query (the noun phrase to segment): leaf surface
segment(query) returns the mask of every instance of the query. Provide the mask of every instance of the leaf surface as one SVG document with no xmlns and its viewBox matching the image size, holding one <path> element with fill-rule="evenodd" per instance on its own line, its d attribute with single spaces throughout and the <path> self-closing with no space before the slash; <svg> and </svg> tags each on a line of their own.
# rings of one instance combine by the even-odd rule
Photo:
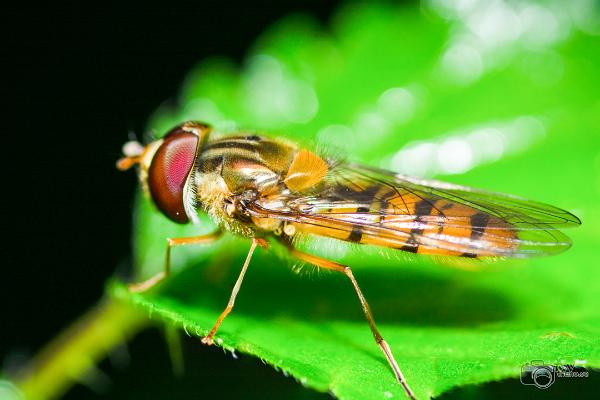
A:
<svg viewBox="0 0 600 400">
<path fill-rule="evenodd" d="M 203 120 L 223 131 L 246 129 L 281 136 L 320 147 L 325 146 L 356 161 L 401 172 L 520 195 L 568 209 L 583 219 L 583 227 L 567 232 L 574 240 L 573 249 L 552 258 L 484 263 L 478 272 L 450 267 L 425 257 L 397 256 L 354 248 L 347 252 L 335 246 L 312 244 L 315 251 L 351 265 L 372 307 L 375 318 L 418 398 L 437 396 L 453 388 L 519 376 L 521 366 L 533 360 L 600 368 L 600 271 L 597 254 L 600 220 L 600 83 L 597 78 L 600 62 L 597 9 L 581 16 L 563 2 L 504 4 L 481 3 L 462 13 L 426 3 L 423 7 L 349 6 L 341 10 L 326 29 L 304 16 L 291 17 L 274 26 L 259 39 L 240 70 L 224 60 L 205 61 L 189 74 L 177 106 L 163 106 L 150 121 L 149 128 L 160 133 L 187 119 Z M 251 265 L 233 311 L 217 334 L 217 343 L 229 350 L 251 354 L 292 375 L 305 386 L 346 399 L 403 398 L 403 394 L 371 336 L 349 282 L 342 276 L 307 269 L 294 274 L 289 262 L 259 248 Z M 174 250 L 174 275 L 161 290 L 145 294 L 131 294 L 121 285 L 112 285 L 112 294 L 146 309 L 155 318 L 180 327 L 192 335 L 205 336 L 224 307 L 250 244 L 248 240 L 226 237 L 215 245 Z M 206 218 L 200 226 L 176 226 L 157 213 L 145 199 L 139 199 L 136 212 L 135 255 L 140 280 L 162 270 L 166 238 L 199 235 L 215 228 Z M 495 30 L 481 24 L 486 15 L 498 15 Z M 514 33 L 515 17 L 521 29 Z"/>
</svg>

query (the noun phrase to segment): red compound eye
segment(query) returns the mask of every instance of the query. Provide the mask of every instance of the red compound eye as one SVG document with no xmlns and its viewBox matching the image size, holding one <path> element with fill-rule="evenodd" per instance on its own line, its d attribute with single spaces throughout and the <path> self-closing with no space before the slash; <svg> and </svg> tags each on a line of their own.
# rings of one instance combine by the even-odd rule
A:
<svg viewBox="0 0 600 400">
<path fill-rule="evenodd" d="M 148 174 L 148 183 L 151 195 L 158 208 L 170 219 L 179 223 L 188 223 L 188 218 L 184 210 L 183 191 L 187 177 L 193 165 L 198 141 L 198 136 L 188 131 L 185 131 L 178 127 L 169 132 L 164 138 L 163 142 L 153 157 Z"/>
</svg>

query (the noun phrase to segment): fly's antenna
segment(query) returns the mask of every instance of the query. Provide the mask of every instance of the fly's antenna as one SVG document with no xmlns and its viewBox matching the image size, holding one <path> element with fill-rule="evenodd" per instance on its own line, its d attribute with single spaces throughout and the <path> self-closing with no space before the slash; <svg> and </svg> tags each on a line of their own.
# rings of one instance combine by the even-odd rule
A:
<svg viewBox="0 0 600 400">
<path fill-rule="evenodd" d="M 123 146 L 122 151 L 124 156 L 117 161 L 116 166 L 119 170 L 123 171 L 129 169 L 134 165 L 140 163 L 144 152 L 144 146 L 140 144 L 137 140 L 132 140 L 127 142 Z"/>
<path fill-rule="evenodd" d="M 135 130 L 130 129 L 127 134 L 129 141 L 135 141 L 139 142 L 139 138 L 138 135 Z"/>
<path fill-rule="evenodd" d="M 159 139 L 157 133 L 152 129 L 144 131 L 143 139 L 144 137 L 144 142 L 147 143 L 155 141 Z"/>
</svg>

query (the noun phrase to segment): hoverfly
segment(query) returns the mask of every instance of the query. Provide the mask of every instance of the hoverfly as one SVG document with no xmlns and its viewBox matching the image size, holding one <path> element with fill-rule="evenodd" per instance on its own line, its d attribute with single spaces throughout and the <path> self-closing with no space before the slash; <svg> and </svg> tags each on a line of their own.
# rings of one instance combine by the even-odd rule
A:
<svg viewBox="0 0 600 400">
<path fill-rule="evenodd" d="M 475 258 L 496 257 L 524 258 L 558 253 L 569 248 L 572 242 L 556 228 L 580 225 L 580 220 L 573 214 L 555 207 L 519 198 L 436 181 L 426 181 L 319 155 L 287 141 L 247 133 L 210 139 L 211 127 L 199 122 L 186 122 L 170 130 L 163 138 L 143 146 L 136 142 L 128 142 L 123 149 L 125 156 L 116 163 L 121 171 L 138 164 L 141 183 L 159 210 L 172 221 L 182 224 L 199 222 L 198 213 L 205 212 L 217 223 L 218 231 L 204 236 L 167 239 L 165 269 L 149 280 L 129 286 L 132 291 L 145 291 L 169 276 L 171 248 L 178 246 L 213 242 L 225 230 L 251 239 L 251 246 L 226 307 L 202 343 L 211 344 L 218 328 L 232 309 L 253 253 L 257 246 L 267 248 L 270 240 L 281 242 L 292 256 L 306 263 L 345 274 L 353 285 L 375 340 L 408 396 L 414 397 L 388 345 L 377 328 L 368 304 L 349 266 L 298 250 L 295 246 L 299 237 L 315 235 L 361 244 L 380 246 L 420 254 Z"/>
</svg>

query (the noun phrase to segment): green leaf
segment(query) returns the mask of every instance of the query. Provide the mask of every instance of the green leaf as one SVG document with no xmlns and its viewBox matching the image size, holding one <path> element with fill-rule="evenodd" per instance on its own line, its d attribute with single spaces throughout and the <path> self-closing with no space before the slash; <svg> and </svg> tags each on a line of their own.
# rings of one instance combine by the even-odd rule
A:
<svg viewBox="0 0 600 400">
<path fill-rule="evenodd" d="M 381 332 L 389 342 L 406 377 L 419 398 L 435 396 L 459 386 L 519 377 L 521 366 L 533 360 L 600 368 L 600 271 L 597 260 L 600 219 L 600 84 L 596 73 L 600 69 L 599 14 L 591 2 L 585 12 L 564 2 L 474 3 L 458 10 L 446 7 L 436 1 L 421 6 L 349 6 L 338 13 L 328 31 L 306 16 L 292 16 L 273 27 L 256 43 L 241 70 L 224 59 L 204 62 L 191 72 L 182 91 L 178 107 L 161 107 L 149 123 L 149 128 L 161 133 L 185 119 L 205 120 L 221 131 L 244 129 L 263 131 L 298 141 L 338 148 L 339 153 L 367 164 L 528 197 L 567 208 L 582 218 L 584 226 L 570 232 L 575 245 L 568 252 L 554 257 L 484 264 L 479 272 L 451 268 L 425 257 L 391 256 L 358 248 L 342 254 L 335 246 L 314 244 L 315 251 L 351 265 L 372 307 Z M 305 386 L 346 399 L 400 398 L 404 395 L 371 336 L 349 282 L 341 275 L 316 273 L 310 268 L 294 274 L 289 262 L 259 248 L 251 264 L 234 310 L 217 333 L 217 344 L 228 350 L 251 354 L 293 376 Z M 250 242 L 229 236 L 212 246 L 175 249 L 174 275 L 160 291 L 132 295 L 121 285 L 113 285 L 111 294 L 146 309 L 152 317 L 181 328 L 192 335 L 205 336 L 225 306 Z M 135 256 L 140 280 L 163 269 L 165 238 L 203 234 L 215 228 L 206 218 L 200 226 L 176 226 L 157 213 L 146 199 L 140 199 L 136 213 Z"/>
</svg>

